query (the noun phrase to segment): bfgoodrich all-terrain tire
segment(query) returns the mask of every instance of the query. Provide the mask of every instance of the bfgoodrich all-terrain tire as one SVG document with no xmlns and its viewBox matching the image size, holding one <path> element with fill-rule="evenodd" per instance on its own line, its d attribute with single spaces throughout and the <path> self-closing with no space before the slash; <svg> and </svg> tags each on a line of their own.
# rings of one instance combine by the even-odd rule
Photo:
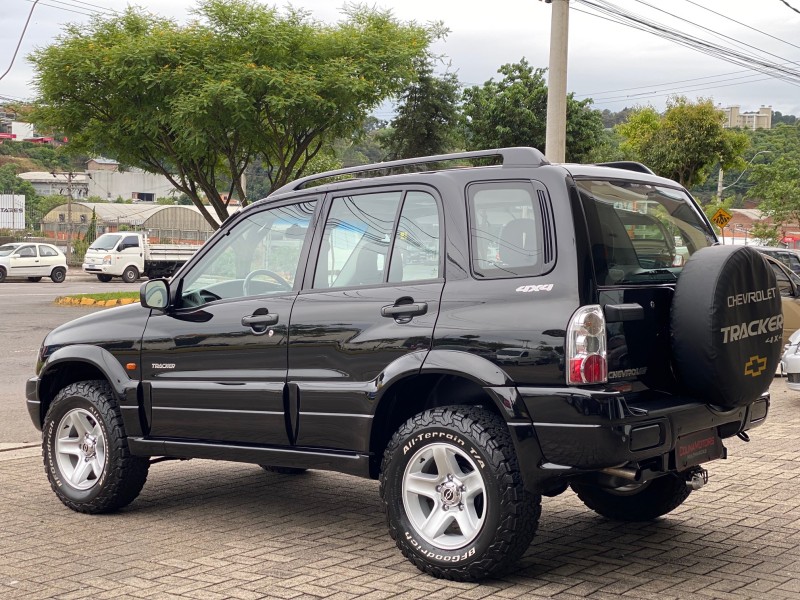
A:
<svg viewBox="0 0 800 600">
<path fill-rule="evenodd" d="M 650 521 L 670 512 L 679 506 L 687 499 L 691 492 L 685 481 L 673 473 L 647 482 L 611 489 L 589 484 L 574 483 L 570 485 L 585 505 L 599 514 L 613 520 L 633 522 L 642 521 Z"/>
<path fill-rule="evenodd" d="M 506 425 L 498 415 L 484 408 L 471 406 L 455 406 L 428 410 L 410 419 L 395 433 L 384 454 L 380 478 L 380 491 L 391 535 L 404 555 L 422 571 L 437 577 L 461 581 L 470 581 L 501 573 L 517 559 L 529 545 L 535 533 L 541 508 L 541 497 L 525 492 L 512 441 Z"/>
<path fill-rule="evenodd" d="M 43 427 L 43 455 L 45 469 L 53 490 L 64 504 L 75 511 L 86 513 L 102 513 L 116 510 L 127 505 L 137 497 L 146 481 L 149 465 L 148 459 L 130 455 L 119 410 L 110 387 L 106 381 L 84 381 L 67 386 L 59 392 L 47 411 Z"/>
</svg>

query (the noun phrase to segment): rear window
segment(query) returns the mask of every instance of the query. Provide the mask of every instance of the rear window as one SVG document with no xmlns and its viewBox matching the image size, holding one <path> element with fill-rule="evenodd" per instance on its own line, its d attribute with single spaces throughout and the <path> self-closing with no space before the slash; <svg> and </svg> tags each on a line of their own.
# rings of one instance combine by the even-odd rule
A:
<svg viewBox="0 0 800 600">
<path fill-rule="evenodd" d="M 682 190 L 626 181 L 600 180 L 576 180 L 588 224 L 594 266 L 598 282 L 602 285 L 659 281 L 674 281 L 688 258 L 699 249 L 717 243 L 714 235 L 688 195 Z"/>
<path fill-rule="evenodd" d="M 473 273 L 479 278 L 502 278 L 540 275 L 549 269 L 554 258 L 550 225 L 544 222 L 549 219 L 549 209 L 544 192 L 535 188 L 531 182 L 491 182 L 471 185 L 468 190 L 471 243 L 471 260 Z"/>
</svg>

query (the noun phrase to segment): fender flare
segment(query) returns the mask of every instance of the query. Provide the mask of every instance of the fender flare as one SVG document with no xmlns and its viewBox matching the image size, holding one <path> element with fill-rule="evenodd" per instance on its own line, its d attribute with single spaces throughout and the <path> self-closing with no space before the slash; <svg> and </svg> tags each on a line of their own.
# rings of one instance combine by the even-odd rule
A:
<svg viewBox="0 0 800 600">
<path fill-rule="evenodd" d="M 129 434 L 140 430 L 139 407 L 138 397 L 139 381 L 130 378 L 120 363 L 106 350 L 97 346 L 82 344 L 77 344 L 62 347 L 52 353 L 43 366 L 39 374 L 39 391 L 47 384 L 48 380 L 61 365 L 78 362 L 93 366 L 100 371 L 111 386 L 118 401 L 126 428 Z M 40 419 L 43 419 L 47 406 L 40 396 Z"/>
</svg>

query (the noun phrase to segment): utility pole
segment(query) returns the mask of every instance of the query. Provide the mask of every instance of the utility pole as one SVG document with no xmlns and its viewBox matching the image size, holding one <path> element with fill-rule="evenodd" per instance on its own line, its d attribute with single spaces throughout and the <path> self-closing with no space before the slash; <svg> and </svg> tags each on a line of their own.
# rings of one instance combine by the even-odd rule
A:
<svg viewBox="0 0 800 600">
<path fill-rule="evenodd" d="M 568 30 L 569 0 L 544 0 L 552 5 L 550 49 L 548 76 L 548 91 L 545 156 L 552 162 L 565 162 L 566 130 L 567 61 L 568 53 Z"/>
<path fill-rule="evenodd" d="M 68 222 L 67 247 L 66 257 L 68 266 L 71 263 L 72 253 L 73 223 L 72 218 L 72 202 L 73 200 L 72 191 L 73 171 L 68 171 L 67 176 L 68 205 L 67 218 Z"/>
</svg>

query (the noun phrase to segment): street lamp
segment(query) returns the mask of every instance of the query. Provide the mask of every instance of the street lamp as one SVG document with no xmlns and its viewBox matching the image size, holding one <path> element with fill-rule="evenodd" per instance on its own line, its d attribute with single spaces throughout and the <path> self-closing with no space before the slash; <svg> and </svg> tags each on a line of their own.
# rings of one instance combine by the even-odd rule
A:
<svg viewBox="0 0 800 600">
<path fill-rule="evenodd" d="M 717 201 L 720 202 L 722 201 L 722 192 L 727 189 L 737 184 L 738 182 L 748 169 L 749 167 L 757 156 L 764 153 L 770 153 L 773 151 L 767 150 L 761 150 L 753 155 L 746 165 L 744 169 L 740 174 L 738 178 L 731 184 L 727 186 L 723 187 L 723 169 L 720 167 L 719 175 L 718 179 L 717 196 Z"/>
</svg>

